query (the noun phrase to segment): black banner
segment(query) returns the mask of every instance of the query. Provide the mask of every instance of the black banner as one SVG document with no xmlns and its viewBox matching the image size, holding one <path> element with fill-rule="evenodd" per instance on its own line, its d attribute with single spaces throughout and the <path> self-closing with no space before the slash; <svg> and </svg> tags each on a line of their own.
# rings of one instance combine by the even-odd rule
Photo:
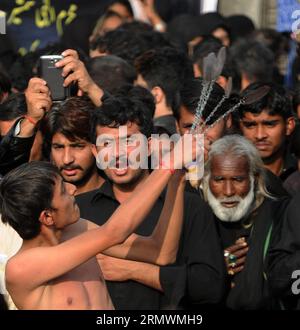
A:
<svg viewBox="0 0 300 330">
<path fill-rule="evenodd" d="M 84 18 L 88 24 L 92 20 L 97 19 L 97 16 L 102 14 L 104 9 L 109 0 L 37 0 L 33 1 L 19 0 L 0 0 L 0 10 L 6 12 L 6 29 L 16 48 L 22 54 L 35 49 L 44 47 L 49 43 L 58 41 L 66 26 L 76 23 L 79 18 Z"/>
</svg>

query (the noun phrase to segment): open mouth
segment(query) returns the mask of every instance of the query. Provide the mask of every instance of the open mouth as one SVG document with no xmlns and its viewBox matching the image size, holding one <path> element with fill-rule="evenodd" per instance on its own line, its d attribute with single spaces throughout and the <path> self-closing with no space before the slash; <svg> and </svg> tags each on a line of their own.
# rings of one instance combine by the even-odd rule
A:
<svg viewBox="0 0 300 330">
<path fill-rule="evenodd" d="M 220 203 L 223 204 L 221 205 L 227 208 L 232 208 L 237 206 L 239 202 L 235 201 L 231 202 L 224 202 Z"/>
<path fill-rule="evenodd" d="M 78 170 L 79 169 L 63 169 L 63 173 L 68 176 L 73 176 L 77 174 Z"/>
<path fill-rule="evenodd" d="M 114 169 L 115 174 L 118 175 L 125 175 L 127 173 L 128 167 L 124 168 L 124 167 L 122 168 L 118 168 Z"/>
</svg>

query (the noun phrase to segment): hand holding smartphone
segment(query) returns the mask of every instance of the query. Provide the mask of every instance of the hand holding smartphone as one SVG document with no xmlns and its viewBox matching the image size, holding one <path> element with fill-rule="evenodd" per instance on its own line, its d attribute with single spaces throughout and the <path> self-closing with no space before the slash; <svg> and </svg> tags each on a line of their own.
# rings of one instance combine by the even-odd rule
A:
<svg viewBox="0 0 300 330">
<path fill-rule="evenodd" d="M 70 95 L 70 91 L 68 87 L 63 86 L 64 81 L 64 77 L 62 75 L 62 68 L 57 68 L 55 65 L 57 62 L 63 59 L 63 55 L 45 55 L 40 57 L 39 69 L 39 73 L 40 77 L 46 81 L 51 93 L 51 97 L 53 101 L 62 101 L 66 99 Z"/>
</svg>

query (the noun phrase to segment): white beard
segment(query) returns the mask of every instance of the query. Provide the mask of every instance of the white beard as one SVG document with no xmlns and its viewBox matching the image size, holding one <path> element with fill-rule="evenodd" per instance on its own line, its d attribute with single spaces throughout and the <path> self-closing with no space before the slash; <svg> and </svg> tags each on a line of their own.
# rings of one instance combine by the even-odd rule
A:
<svg viewBox="0 0 300 330">
<path fill-rule="evenodd" d="M 247 195 L 243 199 L 239 196 L 235 196 L 227 198 L 218 199 L 213 195 L 207 182 L 205 182 L 206 186 L 207 201 L 217 218 L 218 218 L 222 221 L 227 222 L 238 222 L 249 212 L 255 196 L 254 191 L 254 179 L 252 176 L 250 179 L 251 184 L 250 185 L 250 189 Z M 231 208 L 227 208 L 222 205 L 221 202 L 238 202 L 237 206 Z"/>
</svg>

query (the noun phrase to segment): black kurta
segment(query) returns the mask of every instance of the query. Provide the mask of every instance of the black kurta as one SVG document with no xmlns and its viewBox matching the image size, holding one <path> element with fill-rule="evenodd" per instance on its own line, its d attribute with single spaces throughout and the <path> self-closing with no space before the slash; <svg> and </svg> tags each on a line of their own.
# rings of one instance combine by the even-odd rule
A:
<svg viewBox="0 0 300 330">
<path fill-rule="evenodd" d="M 223 247 L 225 249 L 234 244 L 237 239 L 241 237 L 245 237 L 249 247 L 246 258 L 243 270 L 234 276 L 233 281 L 235 284 L 234 288 L 230 289 L 226 299 L 226 307 L 237 310 L 271 309 L 274 305 L 264 273 L 264 248 L 269 249 L 272 244 L 280 226 L 281 220 L 284 215 L 285 209 L 289 201 L 289 198 L 276 199 L 278 200 L 265 199 L 261 206 L 252 213 L 248 219 L 235 223 L 227 223 L 216 219 L 217 224 Z M 270 244 L 267 243 L 267 238 L 270 231 Z M 252 225 L 248 225 L 251 221 Z"/>
</svg>

